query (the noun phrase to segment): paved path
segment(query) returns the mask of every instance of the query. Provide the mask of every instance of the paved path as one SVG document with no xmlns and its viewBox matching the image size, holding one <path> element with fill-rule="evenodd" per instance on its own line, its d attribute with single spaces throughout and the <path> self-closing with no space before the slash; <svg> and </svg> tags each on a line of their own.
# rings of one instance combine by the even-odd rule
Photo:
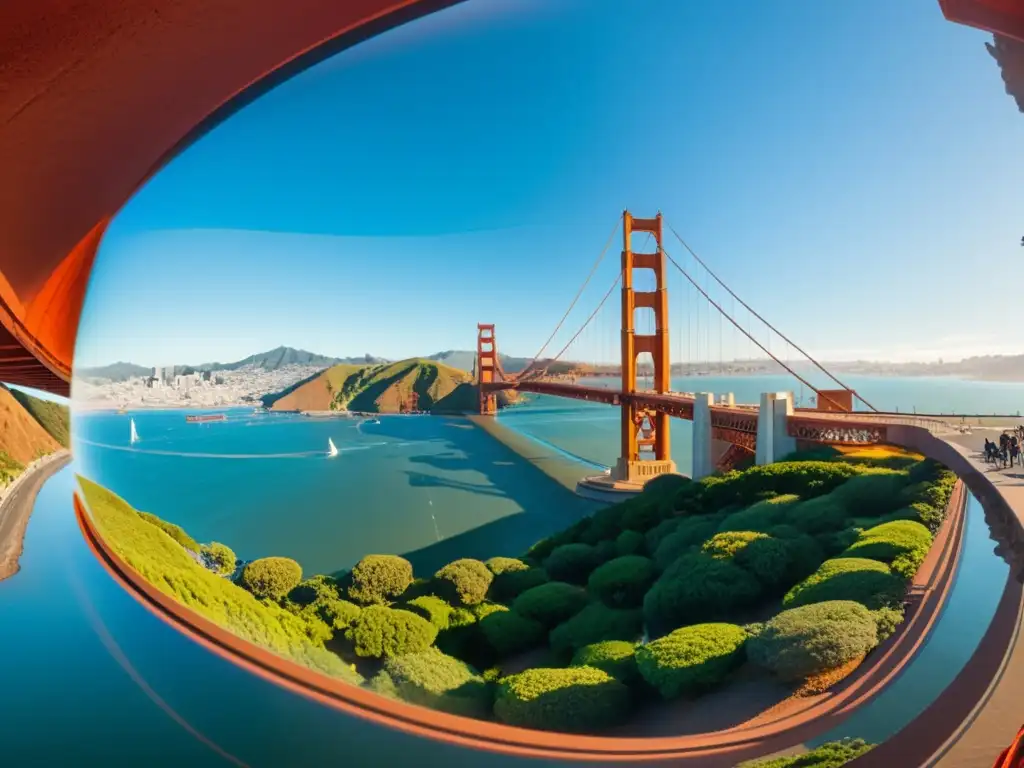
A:
<svg viewBox="0 0 1024 768">
<path fill-rule="evenodd" d="M 66 449 L 47 456 L 31 464 L 6 490 L 0 505 L 0 581 L 14 575 L 20 568 L 19 563 L 28 522 L 39 490 L 50 477 L 70 461 L 71 453 Z"/>
</svg>

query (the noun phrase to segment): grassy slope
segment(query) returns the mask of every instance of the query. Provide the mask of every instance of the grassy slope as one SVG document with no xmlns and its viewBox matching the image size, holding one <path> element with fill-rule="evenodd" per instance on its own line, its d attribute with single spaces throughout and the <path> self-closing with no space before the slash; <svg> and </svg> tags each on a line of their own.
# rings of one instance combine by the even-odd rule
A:
<svg viewBox="0 0 1024 768">
<path fill-rule="evenodd" d="M 6 463 L 1 459 L 5 455 L 19 464 L 27 464 L 43 454 L 48 454 L 60 449 L 61 445 L 40 424 L 7 388 L 0 386 L 0 464 Z"/>
<path fill-rule="evenodd" d="M 104 541 L 132 568 L 156 588 L 241 638 L 310 667 L 341 678 L 348 678 L 349 668 L 327 650 L 315 646 L 307 639 L 303 621 L 275 605 L 261 602 L 244 589 L 202 567 L 188 555 L 184 549 L 161 529 L 147 522 L 125 501 L 103 487 L 78 475 L 79 486 L 93 520 Z"/>
<path fill-rule="evenodd" d="M 335 406 L 355 411 L 389 413 L 396 413 L 412 393 L 416 393 L 420 410 L 455 413 L 474 409 L 476 402 L 476 393 L 470 373 L 433 361 L 415 358 L 394 363 L 369 365 L 338 364 L 273 402 L 272 410 L 330 410 L 333 401 Z"/>
<path fill-rule="evenodd" d="M 43 428 L 53 438 L 63 447 L 70 447 L 70 414 L 68 406 L 34 397 L 18 390 L 10 390 L 10 393 Z"/>
</svg>

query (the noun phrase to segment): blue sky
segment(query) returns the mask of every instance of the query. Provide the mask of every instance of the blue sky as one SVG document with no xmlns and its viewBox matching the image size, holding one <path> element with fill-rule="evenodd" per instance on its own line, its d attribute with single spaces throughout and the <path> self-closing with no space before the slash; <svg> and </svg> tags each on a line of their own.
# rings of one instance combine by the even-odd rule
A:
<svg viewBox="0 0 1024 768">
<path fill-rule="evenodd" d="M 1024 351 L 1024 322 L 993 323 L 998 301 L 1014 301 L 1022 273 L 1024 123 L 984 48 L 985 34 L 944 21 L 935 0 L 816 3 L 809 0 L 698 3 L 634 0 L 628 15 L 617 0 L 472 0 L 341 54 L 281 86 L 229 119 L 165 168 L 120 213 L 102 244 L 84 310 L 76 361 L 81 367 L 127 359 L 145 365 L 233 360 L 283 344 L 341 357 L 369 352 L 391 358 L 473 347 L 476 322 L 495 322 L 502 352 L 534 354 L 572 299 L 624 207 L 639 215 L 662 214 L 740 295 L 808 350 L 826 359 L 929 359 Z M 697 328 L 695 295 L 675 273 L 669 281 L 674 356 L 746 357 L 753 348 L 704 318 Z M 557 351 L 597 304 L 618 271 L 619 237 L 550 351 Z M 614 355 L 618 305 L 612 300 L 572 349 L 583 360 Z M 664 246 L 685 265 L 682 249 L 669 234 Z"/>
</svg>

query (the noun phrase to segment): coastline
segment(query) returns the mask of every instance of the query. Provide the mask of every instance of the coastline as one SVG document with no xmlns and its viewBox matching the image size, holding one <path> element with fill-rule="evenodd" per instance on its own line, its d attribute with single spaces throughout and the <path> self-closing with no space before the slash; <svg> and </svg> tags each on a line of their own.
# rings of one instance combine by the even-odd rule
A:
<svg viewBox="0 0 1024 768">
<path fill-rule="evenodd" d="M 19 562 L 23 551 L 24 539 L 30 517 L 35 505 L 35 499 L 40 489 L 50 477 L 70 462 L 72 452 L 68 449 L 62 449 L 46 456 L 29 465 L 23 473 L 17 477 L 5 491 L 0 504 L 0 582 L 17 573 L 20 568 Z"/>
</svg>

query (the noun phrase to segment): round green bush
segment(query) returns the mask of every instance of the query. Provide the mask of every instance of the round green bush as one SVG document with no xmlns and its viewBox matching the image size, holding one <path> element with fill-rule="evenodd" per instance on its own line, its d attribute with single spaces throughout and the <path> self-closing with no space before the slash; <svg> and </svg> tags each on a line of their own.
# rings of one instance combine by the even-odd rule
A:
<svg viewBox="0 0 1024 768">
<path fill-rule="evenodd" d="M 773 527 L 783 523 L 787 518 L 788 509 L 800 501 L 799 497 L 793 494 L 787 494 L 772 497 L 754 504 L 747 508 L 731 514 L 726 517 L 718 527 L 718 532 L 739 531 L 750 531 L 766 533 Z"/>
<path fill-rule="evenodd" d="M 850 600 L 858 602 L 872 609 L 899 604 L 905 592 L 904 582 L 883 563 L 863 558 L 835 558 L 826 561 L 810 576 L 793 587 L 783 598 L 783 605 L 788 608 L 822 602 L 838 600 Z"/>
<path fill-rule="evenodd" d="M 898 607 L 884 607 L 871 612 L 875 620 L 878 634 L 878 642 L 881 643 L 890 637 L 904 620 L 905 614 L 903 605 Z"/>
<path fill-rule="evenodd" d="M 448 628 L 453 608 L 442 599 L 435 596 L 428 595 L 415 598 L 406 603 L 406 608 L 426 619 L 440 631 Z"/>
<path fill-rule="evenodd" d="M 622 516 L 621 523 L 622 528 L 639 532 L 644 532 L 654 527 L 663 519 L 662 506 L 658 497 L 645 494 L 634 498 L 624 503 L 626 509 Z"/>
<path fill-rule="evenodd" d="M 625 530 L 615 540 L 616 556 L 633 555 L 643 554 L 645 547 L 645 535 L 635 530 Z"/>
<path fill-rule="evenodd" d="M 311 605 L 319 600 L 336 599 L 340 598 L 337 582 L 329 576 L 321 575 L 316 575 L 302 581 L 288 593 L 288 599 L 294 603 L 301 606 Z"/>
<path fill-rule="evenodd" d="M 753 531 L 728 531 L 715 534 L 703 544 L 701 551 L 705 554 L 714 558 L 731 560 L 753 542 L 759 539 L 768 539 L 767 534 Z"/>
<path fill-rule="evenodd" d="M 657 568 L 662 571 L 670 567 L 674 561 L 695 547 L 701 544 L 715 533 L 722 519 L 712 516 L 696 516 L 683 519 L 673 532 L 664 537 L 654 552 L 653 559 Z"/>
<path fill-rule="evenodd" d="M 468 558 L 464 558 L 452 562 L 437 571 L 434 577 L 439 594 L 453 604 L 474 605 L 485 599 L 494 575 L 482 561 Z"/>
<path fill-rule="evenodd" d="M 624 527 L 622 523 L 624 516 L 629 509 L 628 503 L 620 503 L 600 509 L 589 518 L 584 518 L 587 527 L 572 542 L 594 545 L 601 541 L 614 540 Z M 562 544 L 571 543 L 568 541 L 563 541 Z"/>
<path fill-rule="evenodd" d="M 495 576 L 498 576 L 507 573 L 524 571 L 529 570 L 530 566 L 519 559 L 507 557 L 493 557 L 484 562 L 486 566 Z"/>
<path fill-rule="evenodd" d="M 259 598 L 279 600 L 300 583 L 302 575 L 301 567 L 296 561 L 282 557 L 267 557 L 250 562 L 242 570 L 239 581 L 240 585 Z"/>
<path fill-rule="evenodd" d="M 642 490 L 642 495 L 660 498 L 669 497 L 673 498 L 682 491 L 689 491 L 694 484 L 693 480 L 681 474 L 664 474 L 655 477 L 645 483 Z"/>
<path fill-rule="evenodd" d="M 893 470 L 874 469 L 869 472 L 849 479 L 830 494 L 834 499 L 856 516 L 879 516 L 890 512 L 903 505 L 900 494 L 908 482 L 908 474 Z"/>
<path fill-rule="evenodd" d="M 311 611 L 326 624 L 335 630 L 347 629 L 359 615 L 362 609 L 357 605 L 341 598 L 322 598 L 311 604 L 304 610 Z"/>
<path fill-rule="evenodd" d="M 602 670 L 624 683 L 633 684 L 638 680 L 639 676 L 635 655 L 636 644 L 628 641 L 612 640 L 595 643 L 585 646 L 576 651 L 571 662 L 571 666 L 576 667 L 586 666 Z"/>
<path fill-rule="evenodd" d="M 348 587 L 348 597 L 354 601 L 365 605 L 384 604 L 401 595 L 413 583 L 413 569 L 409 560 L 393 555 L 368 555 L 358 562 L 350 574 L 351 583 Z"/>
<path fill-rule="evenodd" d="M 752 541 L 735 555 L 735 563 L 754 575 L 769 594 L 776 594 L 785 590 L 814 572 L 824 560 L 824 555 L 820 547 L 813 538 L 802 534 L 791 538 L 762 537 Z"/>
<path fill-rule="evenodd" d="M 659 524 L 644 534 L 646 551 L 653 555 L 662 541 L 669 535 L 674 532 L 683 521 L 688 518 L 678 517 L 670 517 Z"/>
<path fill-rule="evenodd" d="M 594 553 L 595 567 L 611 560 L 618 556 L 617 540 L 605 540 L 597 543 L 594 547 Z"/>
<path fill-rule="evenodd" d="M 814 461 L 785 461 L 750 468 L 742 472 L 731 472 L 719 477 L 712 476 L 699 481 L 705 486 L 700 498 L 701 507 L 709 511 L 721 509 L 735 502 L 745 507 L 765 498 L 768 494 L 781 495 L 793 494 L 805 499 L 826 494 L 843 483 L 849 478 L 862 473 L 860 469 L 842 462 Z"/>
<path fill-rule="evenodd" d="M 361 657 L 379 658 L 395 656 L 422 651 L 433 643 L 438 633 L 437 628 L 425 619 L 413 612 L 376 605 L 372 605 L 362 610 L 348 629 L 345 636 L 353 645 L 355 653 Z"/>
<path fill-rule="evenodd" d="M 148 512 L 138 511 L 137 514 L 144 520 L 154 525 L 162 530 L 181 546 L 188 550 L 198 553 L 202 551 L 201 545 L 197 542 L 181 527 L 177 525 L 166 521 Z"/>
<path fill-rule="evenodd" d="M 643 630 L 643 617 L 640 610 L 627 610 L 610 608 L 600 603 L 595 603 L 588 606 L 574 616 L 553 629 L 549 636 L 550 647 L 555 654 L 564 658 L 571 657 L 575 651 L 585 646 L 608 640 L 637 641 Z"/>
<path fill-rule="evenodd" d="M 235 553 L 230 548 L 223 544 L 218 542 L 212 542 L 203 548 L 203 553 L 208 564 L 216 572 L 223 575 L 230 575 L 236 570 L 237 559 Z"/>
<path fill-rule="evenodd" d="M 493 600 L 504 603 L 509 603 L 524 592 L 532 588 L 548 582 L 550 578 L 546 571 L 540 567 L 535 567 L 522 571 L 507 571 L 495 576 L 488 594 Z"/>
<path fill-rule="evenodd" d="M 664 699 L 673 699 L 685 693 L 701 692 L 718 684 L 744 660 L 744 646 L 747 640 L 747 633 L 740 626 L 724 623 L 709 623 L 680 628 L 659 639 L 637 648 L 636 659 L 638 670 L 645 681 L 659 692 Z"/>
<path fill-rule="evenodd" d="M 546 636 L 546 628 L 540 623 L 522 616 L 515 611 L 504 610 L 492 613 L 481 620 L 478 625 L 479 631 L 488 648 L 497 659 L 502 659 L 542 645 Z"/>
<path fill-rule="evenodd" d="M 833 531 L 817 535 L 814 537 L 821 547 L 826 557 L 833 557 L 844 551 L 855 543 L 860 538 L 861 529 L 853 527 L 849 527 L 839 531 Z"/>
<path fill-rule="evenodd" d="M 490 714 L 492 703 L 491 688 L 483 678 L 461 660 L 449 656 L 431 647 L 422 651 L 389 658 L 384 661 L 383 670 L 389 677 L 398 696 L 407 702 L 467 717 L 483 718 Z"/>
<path fill-rule="evenodd" d="M 499 683 L 493 712 L 501 722 L 518 727 L 567 732 L 592 733 L 620 724 L 629 716 L 631 705 L 631 694 L 628 687 L 604 671 L 588 667 L 573 667 L 562 669 L 537 668 L 504 678 Z"/>
<path fill-rule="evenodd" d="M 611 607 L 635 607 L 640 605 L 646 592 L 657 576 L 653 562 L 648 558 L 638 555 L 626 555 L 612 560 L 600 566 L 591 573 L 587 586 L 588 591 Z"/>
<path fill-rule="evenodd" d="M 820 534 L 841 529 L 845 526 L 848 516 L 846 507 L 833 494 L 813 498 L 788 507 L 785 522 L 811 535 Z"/>
<path fill-rule="evenodd" d="M 878 644 L 877 622 L 872 612 L 856 601 L 836 600 L 811 604 L 781 612 L 763 626 L 762 630 L 748 641 L 747 654 L 752 662 L 773 672 L 782 680 L 796 680 L 840 666 L 869 651 Z"/>
<path fill-rule="evenodd" d="M 558 546 L 544 562 L 544 567 L 551 579 L 576 584 L 584 584 L 591 571 L 598 565 L 598 557 L 594 547 L 587 544 L 576 543 Z"/>
<path fill-rule="evenodd" d="M 485 601 L 468 607 L 468 609 L 475 617 L 479 621 L 495 612 L 509 610 L 508 606 L 498 603 Z"/>
<path fill-rule="evenodd" d="M 514 610 L 524 617 L 538 622 L 547 627 L 552 627 L 568 619 L 583 609 L 590 602 L 586 591 L 580 587 L 563 582 L 553 581 L 532 588 L 519 595 L 513 603 Z"/>
<path fill-rule="evenodd" d="M 899 556 L 917 549 L 928 550 L 932 540 L 931 532 L 921 523 L 905 520 L 884 523 L 864 531 L 856 542 L 847 549 L 842 556 L 864 558 L 890 563 Z"/>
<path fill-rule="evenodd" d="M 679 558 L 650 589 L 644 599 L 643 610 L 648 629 L 655 636 L 684 625 L 698 623 L 729 615 L 736 610 L 753 605 L 762 594 L 762 587 L 754 576 L 731 561 L 712 558 L 702 553 L 690 553 Z"/>
</svg>

